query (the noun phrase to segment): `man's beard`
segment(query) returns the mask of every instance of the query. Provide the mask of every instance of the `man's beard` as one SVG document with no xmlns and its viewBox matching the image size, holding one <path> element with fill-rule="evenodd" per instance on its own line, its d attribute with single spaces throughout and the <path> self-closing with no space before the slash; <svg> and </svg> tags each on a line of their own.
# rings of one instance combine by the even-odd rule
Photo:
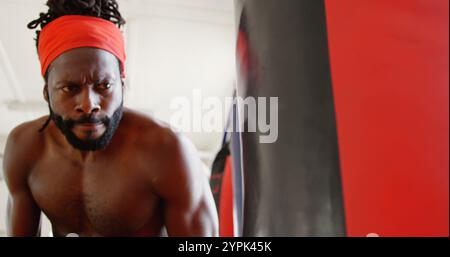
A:
<svg viewBox="0 0 450 257">
<path fill-rule="evenodd" d="M 59 115 L 55 113 L 49 104 L 50 116 L 51 118 L 56 125 L 63 134 L 67 140 L 73 147 L 82 151 L 94 151 L 104 149 L 109 144 L 117 129 L 120 123 L 123 113 L 123 101 L 113 114 L 111 118 L 105 117 L 100 119 L 90 116 L 82 116 L 80 119 L 76 120 L 69 119 L 65 120 Z M 74 134 L 72 130 L 75 125 L 85 123 L 98 123 L 100 122 L 104 125 L 106 129 L 102 136 L 96 139 L 87 139 L 83 140 L 79 138 Z"/>
</svg>

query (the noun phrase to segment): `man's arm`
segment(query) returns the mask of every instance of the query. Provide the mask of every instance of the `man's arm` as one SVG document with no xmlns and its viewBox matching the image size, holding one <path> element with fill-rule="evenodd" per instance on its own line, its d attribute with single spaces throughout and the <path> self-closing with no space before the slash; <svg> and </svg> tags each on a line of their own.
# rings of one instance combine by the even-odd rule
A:
<svg viewBox="0 0 450 257">
<path fill-rule="evenodd" d="M 169 236 L 218 236 L 218 219 L 214 201 L 207 177 L 203 170 L 200 160 L 194 146 L 185 138 L 175 135 L 171 132 L 164 136 L 165 140 L 163 148 L 160 154 L 164 163 L 160 175 L 154 180 L 154 186 L 158 194 L 163 198 L 164 204 L 164 217 L 166 229 Z"/>
<path fill-rule="evenodd" d="M 9 195 L 7 207 L 7 232 L 8 236 L 40 236 L 40 220 L 41 212 L 34 200 L 29 189 L 28 182 L 29 164 L 29 153 L 27 147 L 31 142 L 25 142 L 28 138 L 27 136 L 26 125 L 21 125 L 13 130 L 8 137 L 4 154 L 3 167 L 5 180 L 9 191 Z"/>
</svg>

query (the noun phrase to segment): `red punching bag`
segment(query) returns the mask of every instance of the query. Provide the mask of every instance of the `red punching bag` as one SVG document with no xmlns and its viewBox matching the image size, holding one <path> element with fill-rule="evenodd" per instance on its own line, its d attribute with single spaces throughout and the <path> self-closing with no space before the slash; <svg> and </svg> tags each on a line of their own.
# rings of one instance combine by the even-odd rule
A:
<svg viewBox="0 0 450 257">
<path fill-rule="evenodd" d="M 242 97 L 277 97 L 279 101 L 277 123 L 278 140 L 268 145 L 258 141 L 262 132 L 241 132 L 242 168 L 244 187 L 244 236 L 365 236 L 373 233 L 382 236 L 449 236 L 449 4 L 449 0 L 282 0 L 236 0 L 239 15 L 238 52 L 238 95 Z M 239 121 L 245 126 L 252 116 L 248 114 Z"/>
<path fill-rule="evenodd" d="M 219 215 L 219 233 L 220 237 L 234 237 L 233 212 L 234 208 L 233 199 L 233 181 L 232 176 L 231 159 L 229 155 L 226 159 L 225 166 L 222 183 L 222 187 L 220 200 Z"/>
<path fill-rule="evenodd" d="M 449 0 L 326 0 L 327 25 L 334 98 L 335 103 L 347 231 L 349 236 L 365 236 L 371 232 L 382 236 L 449 236 L 449 226 L 449 66 Z"/>
<path fill-rule="evenodd" d="M 210 182 L 219 218 L 219 237 L 234 237 L 234 202 L 232 169 L 230 151 L 230 144 L 226 140 L 226 135 L 225 133 L 224 142 L 222 148 L 218 153 L 213 163 Z"/>
</svg>

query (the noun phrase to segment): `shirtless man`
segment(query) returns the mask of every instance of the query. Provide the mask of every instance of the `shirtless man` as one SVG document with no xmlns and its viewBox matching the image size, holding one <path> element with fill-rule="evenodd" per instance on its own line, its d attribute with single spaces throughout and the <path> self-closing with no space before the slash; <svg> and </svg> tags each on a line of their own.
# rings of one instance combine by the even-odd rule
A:
<svg viewBox="0 0 450 257">
<path fill-rule="evenodd" d="M 218 236 L 217 214 L 209 185 L 193 146 L 187 140 L 173 132 L 167 127 L 143 115 L 123 107 L 123 68 L 125 61 L 122 39 L 111 26 L 118 30 L 124 22 L 118 10 L 117 1 L 61 0 L 48 0 L 49 13 L 30 23 L 29 28 L 53 26 L 44 33 L 44 28 L 37 39 L 39 53 L 45 84 L 43 92 L 50 109 L 50 115 L 20 125 L 13 129 L 8 138 L 3 163 L 5 177 L 10 194 L 7 212 L 7 228 L 9 236 L 39 236 L 41 212 L 45 213 L 51 222 L 54 236 L 64 236 L 73 233 L 83 236 L 160 236 L 165 228 L 169 236 Z M 105 30 L 104 34 L 113 33 L 117 42 L 107 46 L 99 45 L 75 47 L 78 35 L 97 33 L 88 30 L 96 26 Z M 49 41 L 60 43 L 63 49 L 43 49 Z M 51 37 L 65 29 L 72 33 L 57 39 Z M 49 56 L 56 51 L 62 52 L 52 60 Z M 76 26 L 83 23 L 88 27 L 81 30 Z M 73 41 L 68 43 L 63 40 L 71 37 Z M 69 48 L 64 44 L 72 44 Z"/>
</svg>

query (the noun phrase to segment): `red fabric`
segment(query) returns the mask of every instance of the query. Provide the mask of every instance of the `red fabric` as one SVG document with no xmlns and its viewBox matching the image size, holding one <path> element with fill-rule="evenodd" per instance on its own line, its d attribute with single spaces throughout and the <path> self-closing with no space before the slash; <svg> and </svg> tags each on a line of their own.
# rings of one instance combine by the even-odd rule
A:
<svg viewBox="0 0 450 257">
<path fill-rule="evenodd" d="M 382 236 L 449 236 L 449 0 L 326 0 L 326 9 L 334 96 L 336 109 L 347 231 L 349 236 L 365 236 L 370 233 L 376 233 Z"/>
<path fill-rule="evenodd" d="M 93 47 L 105 50 L 116 56 L 122 64 L 122 76 L 124 76 L 125 62 L 126 58 L 124 40 L 121 32 L 113 23 L 103 19 L 94 17 L 78 15 L 67 15 L 56 19 L 45 26 L 40 33 L 38 47 L 39 58 L 41 63 L 41 70 L 42 76 L 44 76 L 50 64 L 59 56 L 63 53 L 74 48 L 87 47 Z"/>
<path fill-rule="evenodd" d="M 231 158 L 229 155 L 226 160 L 224 173 L 222 183 L 221 194 L 220 198 L 219 219 L 219 237 L 234 237 L 233 208 L 233 186 L 232 177 L 231 162 Z"/>
</svg>

